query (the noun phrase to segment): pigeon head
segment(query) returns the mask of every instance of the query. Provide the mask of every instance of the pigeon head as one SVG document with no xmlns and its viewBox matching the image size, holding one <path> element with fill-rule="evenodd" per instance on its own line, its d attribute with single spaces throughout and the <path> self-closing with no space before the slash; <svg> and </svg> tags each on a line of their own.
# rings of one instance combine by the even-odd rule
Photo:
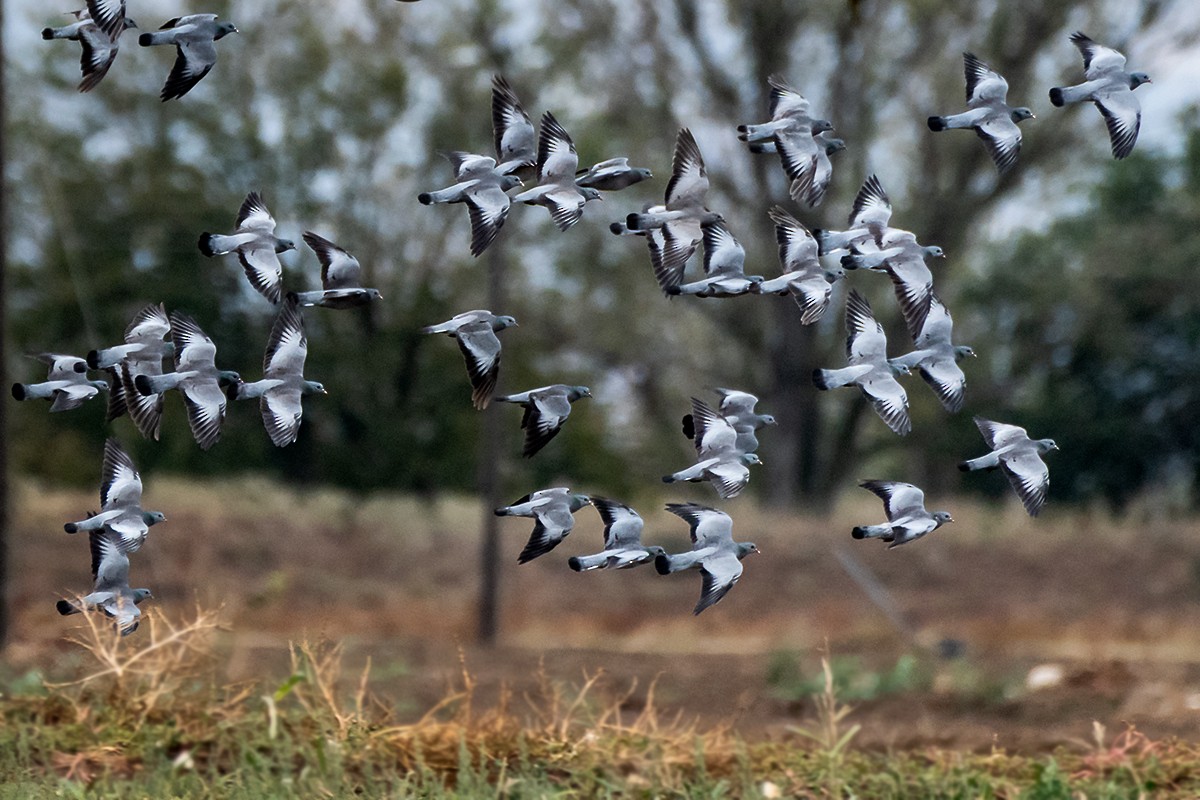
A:
<svg viewBox="0 0 1200 800">
<path fill-rule="evenodd" d="M 937 511 L 933 512 L 932 516 L 939 526 L 943 524 L 949 523 L 954 521 L 950 513 L 945 511 Z"/>
<path fill-rule="evenodd" d="M 306 394 L 328 394 L 326 388 L 320 382 L 307 380 L 304 382 L 303 393 Z"/>
<path fill-rule="evenodd" d="M 144 511 L 141 516 L 144 522 L 148 527 L 167 520 L 165 516 L 162 512 L 154 511 Z"/>
<path fill-rule="evenodd" d="M 769 414 L 759 415 L 758 421 L 759 425 L 755 427 L 760 427 L 770 425 L 778 425 L 776 418 Z"/>
<path fill-rule="evenodd" d="M 834 130 L 834 127 L 830 121 L 822 119 L 816 119 L 818 120 L 813 120 L 811 128 L 813 135 L 828 131 Z"/>
<path fill-rule="evenodd" d="M 583 398 L 591 398 L 592 394 L 588 386 L 574 386 L 569 388 L 568 393 L 568 399 L 572 401 Z"/>
<path fill-rule="evenodd" d="M 222 370 L 218 372 L 218 384 L 223 387 L 233 384 L 237 384 L 241 382 L 240 374 L 234 371 L 226 370 Z"/>
<path fill-rule="evenodd" d="M 518 324 L 514 317 L 507 315 L 502 315 L 495 318 L 492 323 L 492 328 L 497 331 L 505 329 L 509 327 L 517 327 Z"/>
<path fill-rule="evenodd" d="M 1019 123 L 1027 119 L 1037 119 L 1032 110 L 1026 107 L 1018 107 L 1011 110 L 1011 118 L 1014 123 Z"/>
<path fill-rule="evenodd" d="M 522 180 L 515 175 L 511 175 L 502 176 L 500 183 L 501 190 L 506 192 L 524 185 Z"/>
<path fill-rule="evenodd" d="M 637 176 L 637 180 L 646 180 L 653 177 L 651 170 L 644 168 L 634 168 L 632 171 L 633 175 Z"/>
<path fill-rule="evenodd" d="M 761 552 L 754 543 L 748 542 L 737 543 L 737 557 L 741 559 L 752 553 L 757 553 Z"/>
<path fill-rule="evenodd" d="M 1043 439 L 1035 441 L 1035 444 L 1039 452 L 1044 453 L 1053 450 L 1059 450 L 1059 448 L 1053 439 Z"/>
<path fill-rule="evenodd" d="M 237 27 L 231 22 L 223 22 L 218 25 L 215 33 L 213 37 L 214 41 L 218 40 L 231 33 L 240 33 Z"/>
<path fill-rule="evenodd" d="M 382 294 L 378 289 L 372 288 L 365 288 L 362 290 L 366 296 L 370 300 L 377 300 L 382 299 Z"/>
<path fill-rule="evenodd" d="M 846 149 L 846 145 L 843 139 L 837 138 L 826 140 L 825 147 L 827 155 L 832 155 L 835 153 Z"/>
<path fill-rule="evenodd" d="M 923 248 L 923 253 L 925 258 L 945 258 L 945 253 L 941 247 L 935 245 L 933 246 L 928 246 Z"/>
<path fill-rule="evenodd" d="M 102 391 L 108 391 L 110 387 L 108 382 L 103 380 L 94 380 L 92 381 L 88 381 L 89 384 L 96 389 Z"/>
<path fill-rule="evenodd" d="M 590 496 L 583 494 L 573 494 L 575 493 L 569 495 L 569 507 L 572 513 L 591 503 L 591 499 Z"/>
<path fill-rule="evenodd" d="M 153 597 L 151 590 L 147 588 L 137 588 L 132 590 L 132 594 L 135 605 L 140 603 L 146 599 Z"/>
<path fill-rule="evenodd" d="M 1134 72 L 1129 75 L 1129 80 L 1130 90 L 1135 89 L 1139 86 L 1145 83 L 1153 83 L 1149 75 L 1143 72 Z"/>
<path fill-rule="evenodd" d="M 651 556 L 658 557 L 667 555 L 667 551 L 661 546 L 652 545 L 644 548 Z"/>
<path fill-rule="evenodd" d="M 282 253 L 296 248 L 294 241 L 283 239 L 276 239 L 275 248 L 275 253 Z"/>
<path fill-rule="evenodd" d="M 597 189 L 590 187 L 577 187 L 580 194 L 584 197 L 585 201 L 597 200 L 604 201 L 601 192 Z"/>
<path fill-rule="evenodd" d="M 955 359 L 960 360 L 965 357 L 976 357 L 976 352 L 969 346 L 961 345 L 954 347 Z"/>
<path fill-rule="evenodd" d="M 138 28 L 138 26 L 132 18 L 126 17 L 124 19 L 124 27 L 123 29 L 127 30 L 133 28 Z"/>
<path fill-rule="evenodd" d="M 824 277 L 827 282 L 832 284 L 845 277 L 845 269 L 840 266 L 824 269 Z"/>
<path fill-rule="evenodd" d="M 911 375 L 911 369 L 905 364 L 896 359 L 888 359 L 888 364 L 892 371 L 901 375 Z"/>
<path fill-rule="evenodd" d="M 748 466 L 753 465 L 760 465 L 763 463 L 756 453 L 743 453 L 738 460 L 743 464 Z"/>
</svg>

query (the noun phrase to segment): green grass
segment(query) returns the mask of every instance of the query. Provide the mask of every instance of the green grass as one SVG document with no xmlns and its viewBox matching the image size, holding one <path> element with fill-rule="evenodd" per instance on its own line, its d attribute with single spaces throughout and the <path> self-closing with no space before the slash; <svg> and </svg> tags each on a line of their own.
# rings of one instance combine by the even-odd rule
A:
<svg viewBox="0 0 1200 800">
<path fill-rule="evenodd" d="M 622 701 L 598 701 L 598 676 L 571 687 L 542 676 L 537 694 L 519 700 L 506 696 L 490 709 L 476 707 L 473 678 L 464 668 L 458 685 L 424 715 L 408 720 L 372 694 L 369 667 L 359 675 L 343 675 L 340 646 L 294 644 L 290 671 L 250 684 L 221 686 L 211 648 L 216 617 L 202 611 L 188 621 L 173 622 L 151 611 L 138 638 L 118 640 L 104 620 L 91 616 L 75 642 L 84 658 L 76 676 L 51 685 L 27 675 L 7 680 L 0 702 L 0 798 L 225 798 L 312 797 L 618 798 L 835 797 L 886 798 L 1080 798 L 1193 797 L 1200 793 L 1200 748 L 1178 741 L 1152 742 L 1130 728 L 1114 737 L 1097 724 L 1090 743 L 1042 756 L 926 750 L 889 752 L 856 749 L 854 710 L 837 695 L 845 680 L 826 658 L 818 681 L 811 682 L 812 715 L 787 736 L 772 741 L 746 742 L 726 727 L 703 730 L 683 720 L 660 720 L 651 692 L 636 714 L 623 709 Z"/>
</svg>

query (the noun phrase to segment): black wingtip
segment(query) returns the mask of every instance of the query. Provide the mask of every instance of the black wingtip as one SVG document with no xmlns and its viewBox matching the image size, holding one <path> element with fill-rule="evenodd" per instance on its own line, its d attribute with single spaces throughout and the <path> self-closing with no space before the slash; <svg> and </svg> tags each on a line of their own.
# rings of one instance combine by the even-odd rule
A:
<svg viewBox="0 0 1200 800">
<path fill-rule="evenodd" d="M 69 523 L 64 524 L 64 531 L 69 534 L 73 534 L 78 531 L 78 527 L 76 523 L 72 522 L 67 522 Z"/>
<path fill-rule="evenodd" d="M 865 532 L 861 526 L 857 526 L 852 529 L 851 534 L 853 539 L 860 540 L 865 538 Z"/>
<path fill-rule="evenodd" d="M 939 132 L 946 129 L 946 123 L 943 117 L 937 116 L 930 116 L 927 121 L 928 126 L 931 131 Z"/>
<path fill-rule="evenodd" d="M 201 253 L 208 257 L 212 257 L 218 255 L 212 245 L 213 234 L 207 232 L 203 232 L 198 239 L 198 247 Z"/>
<path fill-rule="evenodd" d="M 581 572 L 583 568 L 582 567 L 582 563 L 578 557 L 573 556 L 568 559 L 568 565 L 570 569 L 577 572 Z"/>
<path fill-rule="evenodd" d="M 1049 98 L 1052 104 L 1057 107 L 1062 107 L 1064 104 L 1063 90 L 1057 86 L 1049 90 Z"/>
<path fill-rule="evenodd" d="M 14 383 L 12 386 L 11 392 L 14 399 L 20 401 L 25 399 L 27 395 L 26 389 L 24 385 L 20 383 Z"/>
<path fill-rule="evenodd" d="M 432 203 L 432 195 L 427 192 L 423 192 L 418 195 L 418 201 L 423 205 L 428 205 Z"/>
<path fill-rule="evenodd" d="M 73 605 L 64 599 L 61 599 L 56 602 L 56 609 L 60 615 L 69 615 L 76 612 L 77 610 Z"/>
</svg>

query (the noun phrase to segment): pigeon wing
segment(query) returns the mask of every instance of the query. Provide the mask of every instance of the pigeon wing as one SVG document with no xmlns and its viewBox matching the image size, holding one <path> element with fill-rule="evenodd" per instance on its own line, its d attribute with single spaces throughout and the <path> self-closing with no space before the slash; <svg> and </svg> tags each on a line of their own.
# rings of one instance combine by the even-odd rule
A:
<svg viewBox="0 0 1200 800">
<path fill-rule="evenodd" d="M 702 585 L 700 599 L 692 612 L 697 615 L 721 600 L 736 583 L 743 572 L 743 565 L 733 552 L 726 551 L 704 558 L 701 563 Z"/>
<path fill-rule="evenodd" d="M 807 116 L 810 108 L 809 101 L 790 85 L 782 75 L 774 74 L 768 77 L 769 93 L 769 110 L 773 122 L 787 117 Z"/>
<path fill-rule="evenodd" d="M 677 136 L 672 165 L 672 174 L 667 186 L 665 197 L 667 209 L 673 209 L 692 207 L 703 207 L 709 186 L 705 165 L 703 159 L 693 135 L 689 129 L 681 128 Z"/>
<path fill-rule="evenodd" d="M 906 392 L 903 387 L 890 372 L 877 372 L 872 377 L 859 383 L 860 388 L 870 400 L 876 412 L 885 422 L 891 430 L 901 436 L 906 435 L 911 431 L 911 422 L 908 411 L 908 401 Z"/>
<path fill-rule="evenodd" d="M 641 546 L 641 538 L 644 522 L 640 515 L 629 506 L 607 498 L 592 497 L 592 504 L 597 510 L 605 524 L 604 539 L 605 550 L 628 548 Z"/>
<path fill-rule="evenodd" d="M 505 78 L 494 74 L 492 84 L 492 115 L 494 142 L 498 158 L 501 163 L 512 164 L 512 170 L 524 166 L 533 166 L 537 160 L 537 138 L 532 121 L 521 105 L 514 91 Z"/>
<path fill-rule="evenodd" d="M 886 515 L 892 521 L 905 514 L 915 511 L 924 511 L 924 495 L 921 489 L 909 483 L 892 481 L 868 480 L 860 483 L 861 487 L 869 490 L 883 501 Z"/>
<path fill-rule="evenodd" d="M 988 105 L 1005 102 L 1008 88 L 1007 82 L 1002 76 L 973 54 L 968 52 L 963 54 L 966 86 L 966 100 L 968 105 L 973 108 L 983 105 Z"/>
<path fill-rule="evenodd" d="M 1081 32 L 1077 31 L 1070 35 L 1071 42 L 1077 47 L 1083 57 L 1085 69 L 1085 76 L 1089 81 L 1098 79 L 1106 76 L 1124 72 L 1126 67 L 1126 57 L 1118 51 L 1099 44 Z"/>
<path fill-rule="evenodd" d="M 538 144 L 538 178 L 540 183 L 567 183 L 573 185 L 575 173 L 578 167 L 578 158 L 572 139 L 550 111 L 543 113 Z"/>
<path fill-rule="evenodd" d="M 296 301 L 290 300 L 284 304 L 273 325 L 264 356 L 263 372 L 265 378 L 276 379 L 302 376 L 307 353 L 307 340 L 303 323 L 303 318 Z"/>
<path fill-rule="evenodd" d="M 361 287 L 361 266 L 356 258 L 345 250 L 332 242 L 310 231 L 305 231 L 302 236 L 306 244 L 315 252 L 322 267 L 321 276 L 323 289 L 331 290 Z"/>
<path fill-rule="evenodd" d="M 1113 156 L 1118 159 L 1123 159 L 1132 152 L 1140 130 L 1141 111 L 1139 102 L 1131 90 L 1123 86 L 1097 94 L 1093 100 L 1104 118 L 1110 137 Z"/>
<path fill-rule="evenodd" d="M 510 197 L 497 185 L 493 184 L 483 187 L 474 187 L 466 192 L 466 201 L 472 230 L 471 251 L 473 256 L 478 256 L 492 243 L 505 221 L 511 205 Z"/>
<path fill-rule="evenodd" d="M 1006 172 L 1016 164 L 1022 144 L 1022 135 L 1019 127 L 1007 114 L 990 118 L 974 128 L 984 145 L 1000 173 Z"/>
<path fill-rule="evenodd" d="M 197 83 L 205 77 L 216 63 L 217 53 L 214 41 L 210 39 L 176 41 L 177 57 L 159 97 L 164 101 L 181 97 L 188 93 Z"/>
<path fill-rule="evenodd" d="M 877 176 L 873 173 L 865 181 L 855 198 L 849 220 L 849 226 L 854 227 L 884 228 L 890 220 L 892 209 L 890 201 Z"/>
<path fill-rule="evenodd" d="M 129 563 L 125 548 L 117 537 L 105 529 L 90 531 L 89 542 L 91 554 L 91 566 L 94 583 L 94 592 L 115 592 L 128 587 L 128 577 Z"/>
<path fill-rule="evenodd" d="M 162 304 L 149 304 L 138 312 L 125 330 L 124 339 L 125 343 L 146 343 L 150 344 L 159 343 L 170 333 L 170 321 Z"/>
<path fill-rule="evenodd" d="M 974 420 L 988 446 L 993 450 L 1025 440 L 1029 439 L 1026 429 L 1019 426 L 992 421 L 976 416 Z"/>
<path fill-rule="evenodd" d="M 501 353 L 501 343 L 488 322 L 474 322 L 460 327 L 456 334 L 458 344 L 465 358 L 467 371 L 473 388 L 472 399 L 475 408 L 482 410 L 488 406 L 497 382 Z"/>
<path fill-rule="evenodd" d="M 170 319 L 176 371 L 182 372 L 215 367 L 216 345 L 189 315 L 179 312 L 172 312 Z"/>
<path fill-rule="evenodd" d="M 270 241 L 259 240 L 248 245 L 238 248 L 238 258 L 252 287 L 273 304 L 279 304 L 282 294 L 282 267 L 273 245 Z"/>
<path fill-rule="evenodd" d="M 716 453 L 732 451 L 736 443 L 737 432 L 725 416 L 718 413 L 702 400 L 692 397 L 692 414 L 694 433 L 694 443 L 697 453 L 702 459 Z"/>
<path fill-rule="evenodd" d="M 194 438 L 203 451 L 210 449 L 220 438 L 221 427 L 226 411 L 226 397 L 215 379 L 191 379 L 181 384 L 180 388 L 184 398 L 189 424 Z"/>
<path fill-rule="evenodd" d="M 819 270 L 818 249 L 817 243 L 809 231 L 790 214 L 779 206 L 774 206 L 768 214 L 775 223 L 776 238 L 779 250 L 779 259 L 785 273 L 808 269 Z"/>
<path fill-rule="evenodd" d="M 702 229 L 704 248 L 704 266 L 706 275 L 742 274 L 744 266 L 745 250 L 722 220 L 704 223 Z"/>
<path fill-rule="evenodd" d="M 260 399 L 260 410 L 266 431 L 276 447 L 282 447 L 295 443 L 302 420 L 302 396 L 298 386 L 279 386 L 267 390 Z"/>
<path fill-rule="evenodd" d="M 102 471 L 102 480 L 100 492 L 102 510 L 108 510 L 112 508 L 140 508 L 142 492 L 142 483 L 140 475 L 130 457 L 115 438 L 108 438 L 105 443 Z"/>
<path fill-rule="evenodd" d="M 1037 516 L 1045 502 L 1049 484 L 1049 471 L 1047 466 L 1032 448 L 1023 448 L 1016 453 L 1001 457 L 1001 466 L 1030 516 Z"/>
</svg>

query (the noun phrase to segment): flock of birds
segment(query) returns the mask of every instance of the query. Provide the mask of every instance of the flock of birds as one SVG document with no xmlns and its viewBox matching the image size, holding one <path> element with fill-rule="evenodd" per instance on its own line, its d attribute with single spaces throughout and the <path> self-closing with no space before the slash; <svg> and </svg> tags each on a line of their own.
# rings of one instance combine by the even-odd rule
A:
<svg viewBox="0 0 1200 800">
<path fill-rule="evenodd" d="M 944 256 L 940 247 L 922 245 L 915 234 L 891 225 L 892 205 L 877 175 L 870 175 L 857 193 L 844 231 L 809 229 L 779 205 L 768 212 L 775 225 L 781 274 L 772 278 L 745 274 L 745 251 L 721 215 L 706 206 L 709 184 L 704 160 L 692 132 L 683 127 L 676 137 L 671 174 L 662 204 L 648 205 L 609 226 L 614 235 L 644 238 L 655 278 L 665 295 L 728 298 L 751 294 L 792 296 L 806 325 L 819 321 L 831 303 L 833 286 L 853 271 L 887 274 L 915 348 L 903 356 L 888 357 L 885 331 L 857 287 L 848 292 L 845 308 L 847 366 L 816 370 L 812 379 L 818 391 L 857 386 L 889 429 L 902 436 L 911 431 L 907 393 L 897 378 L 918 371 L 950 414 L 963 409 L 966 378 L 957 362 L 975 352 L 954 342 L 952 315 L 935 292 L 928 260 Z M 250 285 L 279 310 L 268 339 L 261 381 L 248 382 L 216 365 L 216 345 L 190 316 L 151 303 L 134 316 L 121 343 L 80 357 L 49 352 L 35 356 L 50 366 L 46 382 L 12 386 L 15 399 L 48 399 L 52 411 L 67 411 L 108 390 L 108 421 L 127 412 L 144 437 L 158 440 L 167 391 L 182 394 L 194 440 L 206 451 L 218 441 L 229 400 L 257 398 L 268 435 L 281 448 L 297 440 L 304 396 L 327 393 L 323 385 L 303 377 L 307 346 L 301 307 L 352 308 L 380 299 L 378 290 L 362 286 L 362 268 L 353 254 L 309 230 L 302 237 L 321 263 L 322 290 L 284 292 L 279 254 L 297 246 L 275 235 L 275 221 L 259 193 L 250 192 L 230 234 L 202 233 L 197 246 L 206 257 L 236 254 Z M 543 113 L 537 131 L 510 84 L 498 74 L 491 84 L 495 157 L 466 151 L 449 152 L 455 183 L 417 197 L 421 204 L 464 204 L 471 224 L 470 252 L 477 257 L 498 237 L 513 203 L 545 207 L 561 232 L 578 223 L 588 202 L 653 177 L 650 171 L 614 156 L 581 170 L 573 139 L 550 111 Z M 590 504 L 604 521 L 604 550 L 568 559 L 572 570 L 621 569 L 653 562 L 660 575 L 695 568 L 703 575 L 696 615 L 717 602 L 736 584 L 754 544 L 734 540 L 732 518 L 723 510 L 694 503 L 670 503 L 665 508 L 689 524 L 693 549 L 676 555 L 642 541 L 643 517 L 624 503 L 559 487 L 537 490 L 494 513 L 533 518 L 535 528 L 517 560 L 522 564 L 550 552 L 573 530 L 576 512 Z M 109 437 L 104 448 L 100 512 L 65 525 L 66 532 L 89 531 L 94 585 L 90 595 L 57 603 L 63 615 L 98 608 L 113 618 L 122 635 L 135 631 L 147 589 L 130 588 L 128 555 L 137 551 L 164 514 L 141 508 L 141 475 L 117 440 Z M 496 396 L 501 354 L 500 332 L 517 325 L 515 318 L 479 308 L 421 330 L 455 338 L 465 359 L 475 408 L 486 409 L 492 400 L 522 405 L 523 456 L 533 457 L 559 433 L 577 400 L 592 396 L 588 387 L 557 384 Z M 681 426 L 697 451 L 694 464 L 663 477 L 663 482 L 707 482 L 724 501 L 740 495 L 759 461 L 757 432 L 776 423 L 772 415 L 756 413 L 757 397 L 745 391 L 719 388 L 716 407 L 694 396 Z M 736 128 L 751 153 L 777 155 L 790 182 L 790 199 L 811 209 L 821 204 L 834 177 L 830 157 L 846 147 L 804 97 L 779 76 L 771 76 L 769 120 Z M 1151 79 L 1143 73 L 1126 71 L 1124 55 L 1077 32 L 1069 37 L 1083 54 L 1086 82 L 1049 91 L 1054 106 L 1091 100 L 1106 119 L 1115 158 L 1130 154 L 1140 129 L 1140 109 L 1132 90 Z M 965 53 L 966 112 L 927 119 L 930 130 L 973 129 L 1001 172 L 1014 168 L 1022 145 L 1020 122 L 1035 117 L 1030 109 L 1007 105 L 1007 81 L 973 54 Z M 1046 499 L 1050 473 L 1041 456 L 1057 448 L 1052 439 L 1033 440 L 1022 427 L 974 417 L 990 452 L 960 463 L 962 471 L 1003 469 L 1029 514 L 1036 516 Z M 178 56 L 161 99 L 180 98 L 211 70 L 216 59 L 215 41 L 238 29 L 208 13 L 171 19 L 160 31 L 141 35 L 140 45 L 176 44 Z M 121 32 L 136 25 L 125 14 L 125 0 L 89 0 L 68 27 L 44 29 L 44 39 L 75 39 L 83 45 L 81 92 L 92 90 L 113 65 Z M 859 484 L 882 499 L 887 522 L 853 528 L 855 539 L 878 538 L 893 547 L 911 542 L 954 520 L 947 511 L 927 511 L 922 489 L 900 481 L 868 480 Z M 703 249 L 703 276 L 684 280 L 696 250 Z M 88 379 L 89 369 L 108 372 L 108 380 Z M 175 371 L 162 370 L 169 357 Z"/>
</svg>

